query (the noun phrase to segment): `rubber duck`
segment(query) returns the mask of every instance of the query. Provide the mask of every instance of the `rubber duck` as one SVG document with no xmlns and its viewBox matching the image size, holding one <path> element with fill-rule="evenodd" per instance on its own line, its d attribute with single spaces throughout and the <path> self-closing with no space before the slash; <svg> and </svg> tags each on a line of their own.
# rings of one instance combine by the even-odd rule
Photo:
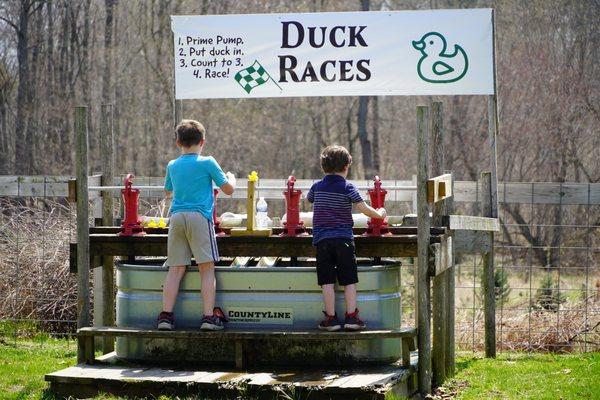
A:
<svg viewBox="0 0 600 400">
<path fill-rule="evenodd" d="M 447 53 L 447 43 L 445 38 L 442 34 L 435 32 L 430 32 L 422 36 L 419 41 L 412 41 L 412 46 L 417 50 L 421 52 L 422 56 L 418 62 L 417 67 L 418 76 L 425 81 L 432 83 L 450 83 L 460 80 L 466 73 L 468 69 L 468 58 L 463 48 L 455 43 L 453 53 Z"/>
</svg>

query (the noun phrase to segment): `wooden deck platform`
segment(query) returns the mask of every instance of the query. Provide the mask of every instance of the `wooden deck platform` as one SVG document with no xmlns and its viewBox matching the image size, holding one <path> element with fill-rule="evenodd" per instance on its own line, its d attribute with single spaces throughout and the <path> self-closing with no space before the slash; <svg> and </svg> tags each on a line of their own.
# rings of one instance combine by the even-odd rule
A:
<svg viewBox="0 0 600 400">
<path fill-rule="evenodd" d="M 45 375 L 45 380 L 49 382 L 53 393 L 65 397 L 91 397 L 101 392 L 116 395 L 145 397 L 150 395 L 157 397 L 162 394 L 183 396 L 198 395 L 211 399 L 244 398 L 270 399 L 277 398 L 344 399 L 384 399 L 387 393 L 405 396 L 413 394 L 416 387 L 416 367 L 417 357 L 416 352 L 411 355 L 411 367 L 402 367 L 398 364 L 347 369 L 291 370 L 281 370 L 271 371 L 250 369 L 246 371 L 210 368 L 204 369 L 175 369 L 126 364 L 120 361 L 113 352 L 97 359 L 98 363 L 93 365 L 81 364 Z"/>
</svg>

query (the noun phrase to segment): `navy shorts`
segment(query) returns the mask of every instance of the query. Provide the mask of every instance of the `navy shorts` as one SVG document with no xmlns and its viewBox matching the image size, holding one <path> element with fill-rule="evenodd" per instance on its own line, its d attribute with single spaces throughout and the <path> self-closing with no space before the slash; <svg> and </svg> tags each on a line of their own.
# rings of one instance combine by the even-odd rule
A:
<svg viewBox="0 0 600 400">
<path fill-rule="evenodd" d="M 354 242 L 348 239 L 325 239 L 317 243 L 317 248 L 316 255 L 318 284 L 321 286 L 327 284 L 336 284 L 336 278 L 340 286 L 345 286 L 358 283 L 357 266 Z"/>
</svg>

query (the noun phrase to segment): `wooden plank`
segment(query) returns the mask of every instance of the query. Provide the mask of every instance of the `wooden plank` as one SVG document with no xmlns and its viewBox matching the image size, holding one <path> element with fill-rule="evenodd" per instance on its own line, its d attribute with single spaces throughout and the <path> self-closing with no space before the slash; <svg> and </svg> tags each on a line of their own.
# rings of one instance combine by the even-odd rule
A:
<svg viewBox="0 0 600 400">
<path fill-rule="evenodd" d="M 274 398 L 289 397 L 288 392 L 293 398 L 382 399 L 391 392 L 406 396 L 411 396 L 410 382 L 414 373 L 414 369 L 390 365 L 362 367 L 350 369 L 322 368 L 310 371 L 289 369 L 265 372 L 239 372 L 228 369 L 216 372 L 193 369 L 147 368 L 137 365 L 89 365 L 81 364 L 46 375 L 45 380 L 51 383 L 51 390 L 58 389 L 62 396 L 94 397 L 100 389 L 104 394 L 125 395 L 133 397 L 147 396 L 156 397 L 163 395 L 187 397 L 191 395 L 215 398 L 254 398 L 256 394 L 261 398 Z"/>
<path fill-rule="evenodd" d="M 223 236 L 217 238 L 220 255 L 225 256 L 280 256 L 284 254 L 291 257 L 312 257 L 316 253 L 310 236 L 300 237 L 239 237 Z M 113 234 L 92 234 L 90 238 L 90 250 L 94 255 L 133 256 L 166 256 L 167 235 L 147 235 L 140 237 L 120 237 Z M 417 253 L 417 237 L 413 235 L 404 235 L 400 236 L 371 237 L 361 236 L 355 236 L 356 255 L 360 257 L 414 257 Z M 437 241 L 441 240 L 437 237 Z"/>
<path fill-rule="evenodd" d="M 432 329 L 433 333 L 432 342 L 432 385 L 437 387 L 443 383 L 446 375 L 445 368 L 445 359 L 446 351 L 445 347 L 446 325 L 446 309 L 445 305 L 447 300 L 445 272 L 450 265 L 451 257 L 447 257 L 448 244 L 445 239 L 442 243 L 433 245 L 437 247 L 434 253 L 432 291 Z M 438 176 L 444 174 L 444 141 L 443 118 L 443 107 L 441 102 L 431 102 L 431 132 L 432 140 L 431 175 Z M 432 224 L 438 226 L 442 225 L 444 216 L 448 214 L 446 208 L 446 199 L 433 203 L 433 213 Z M 435 192 L 436 184 L 428 180 L 428 196 Z M 444 185 L 440 192 L 447 193 Z M 450 174 L 449 188 L 453 178 Z"/>
<path fill-rule="evenodd" d="M 416 337 L 417 329 L 374 330 L 331 332 L 314 330 L 306 331 L 249 330 L 233 329 L 228 329 L 224 331 L 210 331 L 184 330 L 166 331 L 130 328 L 106 327 L 86 327 L 78 330 L 78 337 L 106 336 L 129 337 L 140 337 L 158 339 L 213 339 L 226 338 L 230 340 L 255 340 L 278 339 L 305 340 L 362 340 L 378 338 L 391 338 Z"/>
<path fill-rule="evenodd" d="M 454 237 L 452 231 L 450 237 L 452 240 L 452 248 L 450 253 L 451 261 L 451 266 L 445 271 L 446 289 L 446 298 L 445 305 L 446 309 L 445 313 L 446 323 L 445 347 L 446 351 L 445 361 L 446 363 L 445 367 L 446 377 L 449 378 L 454 376 L 455 370 L 455 285 L 455 271 L 454 260 L 455 260 Z M 446 213 L 451 215 L 454 211 L 454 196 L 444 200 L 446 208 Z M 454 176 L 453 174 L 452 185 L 454 189 Z"/>
<path fill-rule="evenodd" d="M 76 158 L 77 192 L 77 265 L 78 265 L 77 294 L 78 299 L 77 304 L 78 317 L 77 322 L 78 328 L 90 326 L 89 284 L 89 263 L 90 259 L 89 226 L 88 176 L 88 143 L 87 108 L 80 106 L 75 108 L 75 130 L 77 147 Z M 86 355 L 78 351 L 78 360 L 84 361 Z"/>
<path fill-rule="evenodd" d="M 389 230 L 393 235 L 417 235 L 418 229 L 416 226 L 401 226 L 399 227 L 390 227 Z M 116 234 L 120 232 L 120 227 L 116 226 L 94 226 L 90 228 L 90 234 Z M 448 234 L 447 229 L 443 227 L 431 227 L 430 230 L 433 242 L 437 240 L 436 236 Z M 149 234 L 168 234 L 168 227 L 166 228 L 146 228 L 145 231 Z M 354 235 L 361 236 L 365 233 L 367 229 L 354 227 L 353 230 Z M 283 228 L 279 227 L 277 228 L 273 228 L 273 236 L 277 236 L 283 232 Z M 308 232 L 312 232 L 312 227 L 305 228 Z M 231 230 L 227 228 L 223 229 L 226 234 Z"/>
<path fill-rule="evenodd" d="M 490 238 L 489 232 L 481 231 L 458 230 L 453 232 L 453 245 L 455 253 L 485 253 L 491 251 L 493 243 Z"/>
<path fill-rule="evenodd" d="M 490 237 L 490 241 L 492 244 L 490 251 L 483 254 L 483 270 L 484 314 L 485 340 L 485 347 L 486 357 L 496 357 L 496 340 L 495 317 L 495 296 L 494 263 L 493 232 L 486 232 Z M 481 175 L 482 187 L 482 212 L 484 216 L 493 216 L 494 208 L 492 193 L 492 174 L 484 171 Z"/>
<path fill-rule="evenodd" d="M 445 224 L 448 227 L 453 230 L 464 230 L 487 231 L 500 231 L 500 224 L 498 218 L 492 218 L 472 216 L 458 215 L 449 215 Z"/>
<path fill-rule="evenodd" d="M 235 343 L 235 365 L 236 369 L 240 369 L 244 368 L 244 357 L 243 344 L 242 340 L 236 340 Z"/>
<path fill-rule="evenodd" d="M 101 107 L 100 130 L 100 140 L 102 164 L 101 186 L 106 186 L 111 185 L 111 181 L 115 171 L 115 163 L 114 150 L 115 146 L 113 124 L 113 105 L 104 103 Z M 107 326 L 113 326 L 115 323 L 115 284 L 114 257 L 110 256 L 102 257 L 102 298 L 103 302 L 102 307 L 102 319 L 101 324 Z M 101 192 L 102 206 L 102 226 L 112 226 L 114 223 L 114 205 L 112 193 L 106 191 Z M 102 348 L 103 354 L 111 353 L 114 349 L 114 338 L 110 337 L 103 338 Z"/>
<path fill-rule="evenodd" d="M 427 201 L 430 203 L 436 203 L 448 197 L 452 196 L 452 191 L 451 184 L 452 178 L 451 174 L 442 174 L 444 175 L 437 176 L 433 178 L 428 179 L 427 184 Z"/>
<path fill-rule="evenodd" d="M 430 276 L 434 277 L 439 275 L 445 272 L 449 268 L 453 265 L 453 241 L 452 237 L 448 236 L 443 238 L 440 243 L 435 243 L 430 246 L 432 254 L 430 256 L 432 259 L 430 271 Z"/>
<path fill-rule="evenodd" d="M 416 277 L 416 315 L 418 331 L 419 362 L 418 377 L 420 394 L 431 394 L 431 342 L 430 311 L 430 285 L 428 269 L 430 237 L 430 227 L 429 204 L 427 196 L 428 165 L 429 161 L 428 151 L 429 145 L 429 109 L 425 106 L 417 106 L 417 150 L 418 154 L 417 171 L 418 242 L 418 263 Z"/>
</svg>

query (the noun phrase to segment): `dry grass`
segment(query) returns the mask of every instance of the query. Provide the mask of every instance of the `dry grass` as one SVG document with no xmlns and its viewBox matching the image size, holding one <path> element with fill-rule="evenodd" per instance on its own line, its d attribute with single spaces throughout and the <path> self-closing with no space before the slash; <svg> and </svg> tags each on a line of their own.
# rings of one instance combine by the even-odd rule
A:
<svg viewBox="0 0 600 400">
<path fill-rule="evenodd" d="M 76 277 L 69 274 L 69 245 L 70 233 L 74 230 L 72 213 L 67 203 L 47 199 L 21 198 L 17 200 L 0 198 L 0 295 L 3 300 L 0 304 L 0 319 L 9 320 L 26 320 L 35 322 L 40 330 L 67 334 L 75 329 L 72 320 L 76 320 Z"/>
</svg>

